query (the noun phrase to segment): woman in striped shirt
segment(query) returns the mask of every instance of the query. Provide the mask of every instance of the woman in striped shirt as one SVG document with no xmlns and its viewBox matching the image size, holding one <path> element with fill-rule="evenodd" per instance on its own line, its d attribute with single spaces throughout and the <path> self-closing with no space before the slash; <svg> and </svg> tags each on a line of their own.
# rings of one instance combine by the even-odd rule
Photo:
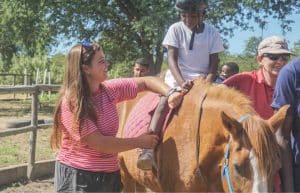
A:
<svg viewBox="0 0 300 193">
<path fill-rule="evenodd" d="M 158 136 L 149 134 L 145 134 L 135 138 L 119 138 L 115 137 L 118 129 L 118 117 L 116 103 L 136 97 L 137 93 L 141 91 L 147 90 L 169 96 L 168 100 L 170 108 L 174 108 L 180 104 L 182 100 L 180 93 L 175 92 L 167 94 L 170 88 L 160 80 L 154 77 L 127 78 L 110 80 L 106 81 L 108 66 L 103 51 L 98 44 L 83 43 L 73 46 L 68 55 L 68 61 L 65 67 L 65 73 L 63 86 L 62 86 L 54 118 L 54 123 L 53 132 L 51 138 L 51 147 L 59 149 L 55 169 L 55 192 L 120 192 L 122 187 L 121 183 L 117 157 L 117 153 L 136 148 L 154 148 L 158 142 Z"/>
</svg>

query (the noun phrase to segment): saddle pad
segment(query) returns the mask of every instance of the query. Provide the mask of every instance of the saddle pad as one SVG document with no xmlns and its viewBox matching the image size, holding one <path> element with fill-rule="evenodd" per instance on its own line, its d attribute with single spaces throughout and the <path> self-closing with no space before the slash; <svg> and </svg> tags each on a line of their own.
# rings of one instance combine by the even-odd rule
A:
<svg viewBox="0 0 300 193">
<path fill-rule="evenodd" d="M 153 114 L 157 105 L 158 105 L 161 96 L 155 93 L 149 93 L 140 99 L 133 108 L 130 113 L 127 119 L 124 129 L 124 137 L 128 138 L 135 137 L 136 137 L 144 133 L 148 132 L 149 125 Z M 166 120 L 168 120 L 168 116 L 167 115 Z"/>
</svg>

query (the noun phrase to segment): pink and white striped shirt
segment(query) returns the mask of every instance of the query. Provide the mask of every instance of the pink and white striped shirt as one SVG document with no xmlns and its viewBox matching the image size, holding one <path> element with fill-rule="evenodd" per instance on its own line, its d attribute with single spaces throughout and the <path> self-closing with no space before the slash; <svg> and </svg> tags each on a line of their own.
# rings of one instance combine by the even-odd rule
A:
<svg viewBox="0 0 300 193">
<path fill-rule="evenodd" d="M 61 112 L 60 116 L 61 120 L 61 127 L 63 134 L 62 144 L 59 152 L 57 158 L 61 163 L 79 169 L 96 172 L 114 172 L 119 170 L 117 155 L 117 153 L 112 154 L 100 153 L 89 147 L 88 145 L 80 143 L 80 139 L 98 130 L 105 136 L 116 136 L 118 130 L 119 122 L 116 103 L 136 97 L 138 90 L 134 79 L 130 78 L 125 78 L 123 79 L 117 79 L 105 81 L 102 88 L 95 93 L 93 93 L 92 99 L 97 116 L 97 121 L 95 122 L 89 119 L 84 119 L 81 126 L 81 131 L 80 135 L 75 133 L 72 130 L 72 121 L 73 115 L 64 98 L 61 105 Z"/>
</svg>

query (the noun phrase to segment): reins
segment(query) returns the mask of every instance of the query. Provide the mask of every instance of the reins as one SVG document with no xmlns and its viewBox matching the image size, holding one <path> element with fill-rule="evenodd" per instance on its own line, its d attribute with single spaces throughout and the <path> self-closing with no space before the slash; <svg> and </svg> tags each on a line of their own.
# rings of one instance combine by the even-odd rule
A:
<svg viewBox="0 0 300 193">
<path fill-rule="evenodd" d="M 203 105 L 205 100 L 207 96 L 207 92 L 206 91 L 201 95 L 200 99 L 201 103 L 200 101 L 199 115 L 197 124 L 198 128 L 197 126 L 196 141 L 196 161 L 197 167 L 195 172 L 201 177 L 206 184 L 207 186 L 208 184 L 206 180 L 202 174 L 199 166 L 199 162 L 200 146 L 200 124 L 202 116 L 203 110 Z"/>
</svg>

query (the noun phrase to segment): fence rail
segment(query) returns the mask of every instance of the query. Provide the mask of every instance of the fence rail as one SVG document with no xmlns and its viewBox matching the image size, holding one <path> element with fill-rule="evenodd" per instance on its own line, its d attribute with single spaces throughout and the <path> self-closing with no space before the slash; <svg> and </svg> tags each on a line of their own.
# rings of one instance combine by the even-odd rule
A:
<svg viewBox="0 0 300 193">
<path fill-rule="evenodd" d="M 60 85 L 36 85 L 32 86 L 16 86 L 10 87 L 4 86 L 0 86 L 0 94 L 9 93 L 30 93 L 31 95 L 32 100 L 31 105 L 31 125 L 29 126 L 19 128 L 15 129 L 6 129 L 5 127 L 5 130 L 0 132 L 0 138 L 3 137 L 10 136 L 22 133 L 31 132 L 30 136 L 29 145 L 29 153 L 27 169 L 27 178 L 29 179 L 33 179 L 33 173 L 35 166 L 36 141 L 37 139 L 37 130 L 39 129 L 43 129 L 47 127 L 52 126 L 52 124 L 38 124 L 38 109 L 39 105 L 38 96 L 41 92 L 42 91 L 57 91 L 60 89 Z"/>
</svg>

